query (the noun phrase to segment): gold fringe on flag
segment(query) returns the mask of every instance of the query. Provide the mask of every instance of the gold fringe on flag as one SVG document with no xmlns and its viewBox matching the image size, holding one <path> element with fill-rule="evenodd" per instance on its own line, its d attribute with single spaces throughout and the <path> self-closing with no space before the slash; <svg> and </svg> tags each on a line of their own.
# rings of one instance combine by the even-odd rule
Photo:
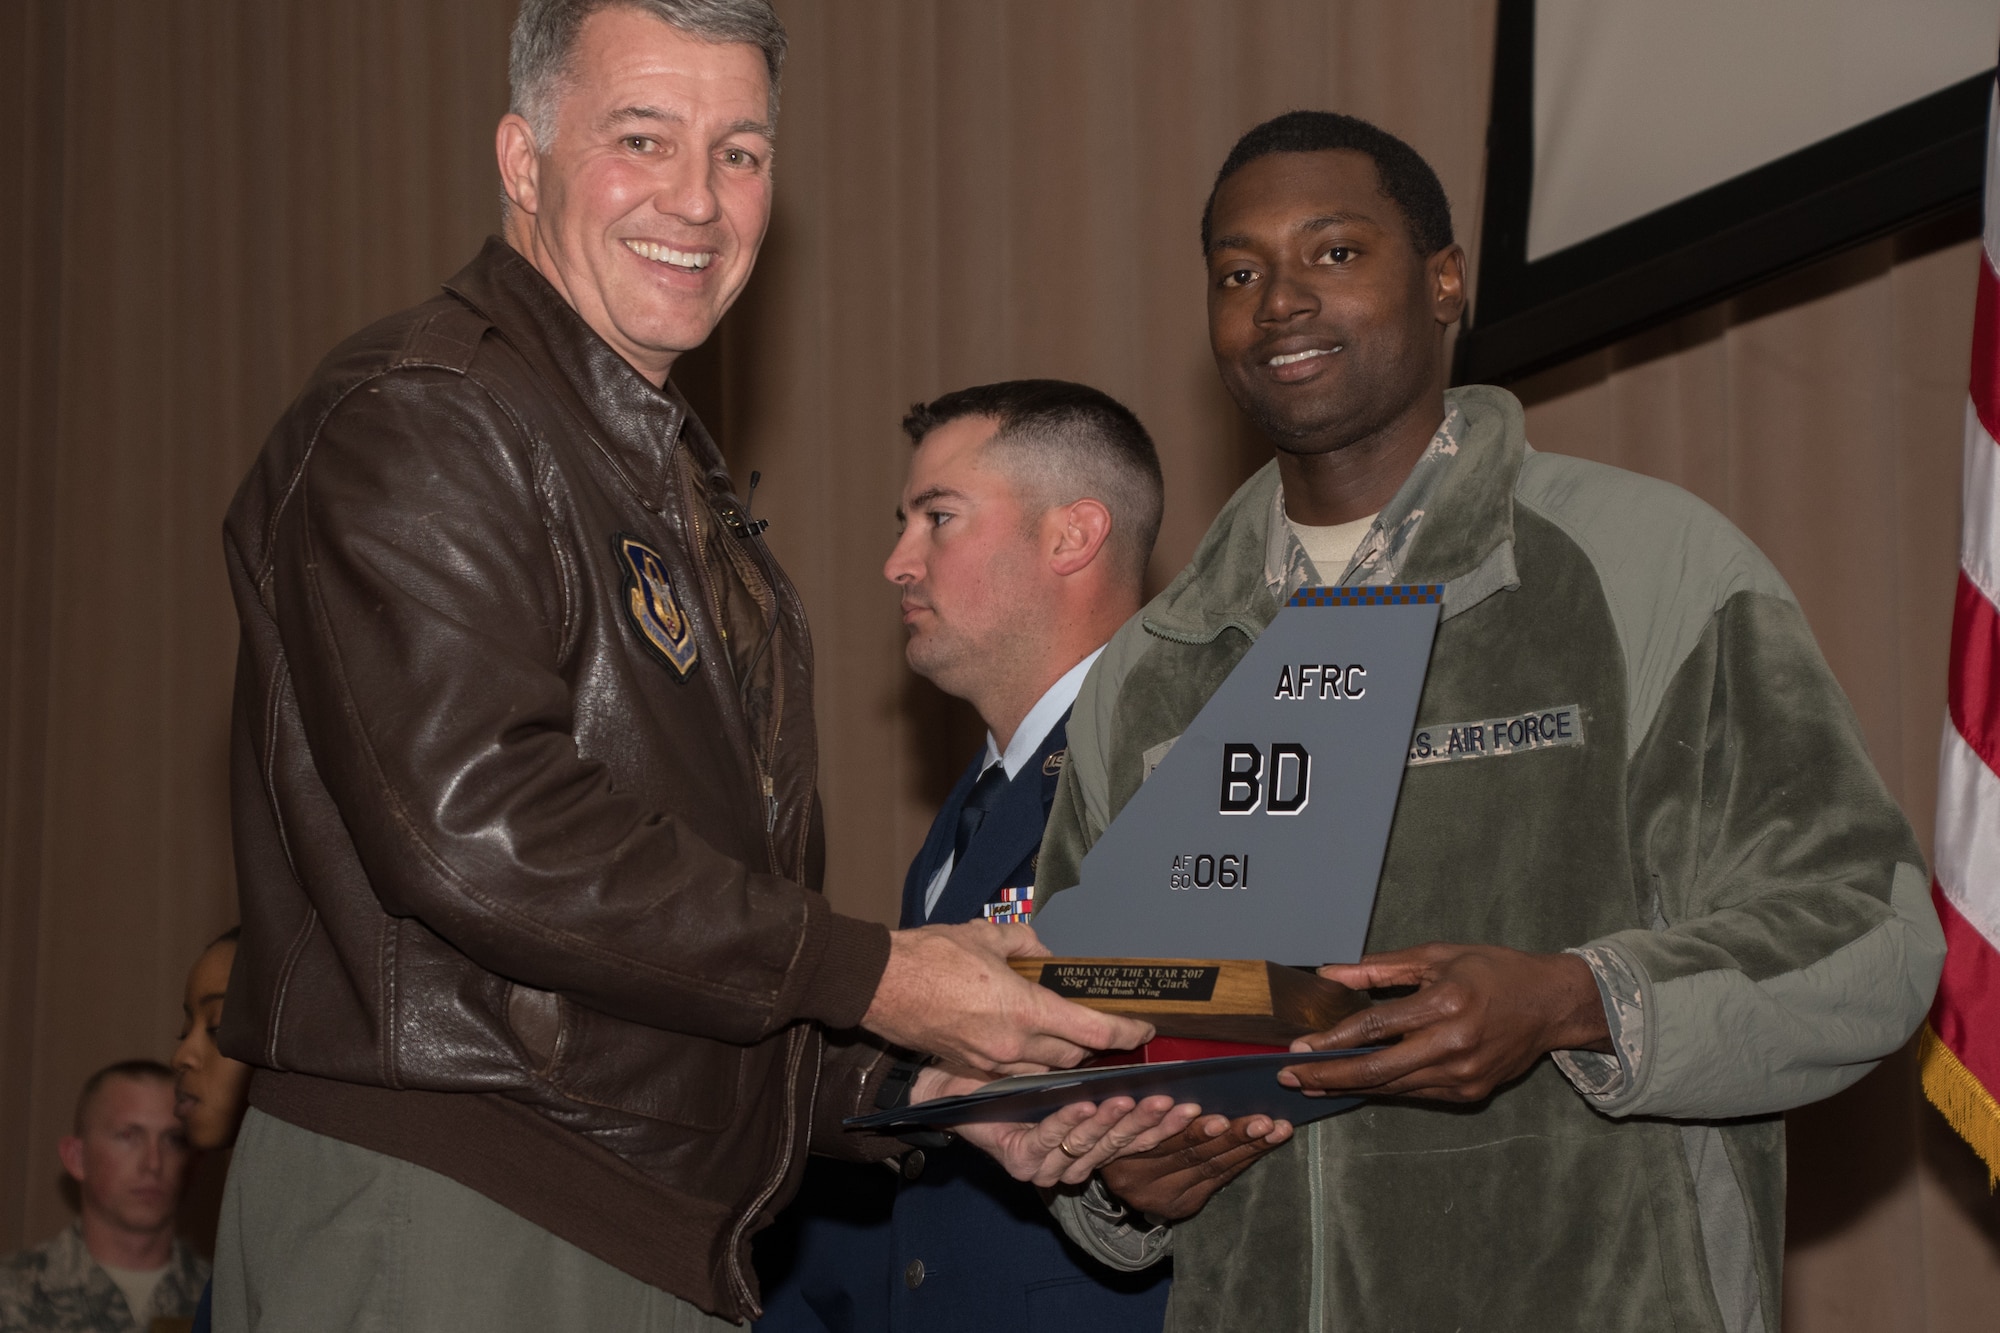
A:
<svg viewBox="0 0 2000 1333">
<path fill-rule="evenodd" d="M 1990 1190 L 2000 1183 L 2000 1101 L 1968 1070 L 1926 1023 L 1920 1033 L 1919 1058 L 1923 1090 L 1953 1129 L 1967 1141 L 1987 1166 Z"/>
</svg>

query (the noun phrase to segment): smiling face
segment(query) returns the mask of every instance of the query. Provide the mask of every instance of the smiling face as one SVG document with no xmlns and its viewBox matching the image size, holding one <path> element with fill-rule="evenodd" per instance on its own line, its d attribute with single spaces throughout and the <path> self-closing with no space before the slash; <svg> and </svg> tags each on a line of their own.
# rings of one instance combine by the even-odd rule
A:
<svg viewBox="0 0 2000 1333">
<path fill-rule="evenodd" d="M 705 42 L 635 9 L 612 5 L 585 20 L 556 107 L 554 145 L 539 154 L 527 122 L 515 114 L 503 118 L 497 136 L 501 170 L 511 205 L 506 237 L 556 287 L 592 328 L 649 380 L 661 384 L 676 358 L 704 342 L 748 280 L 770 218 L 772 137 L 765 55 L 751 44 Z"/>
<path fill-rule="evenodd" d="M 79 1133 L 62 1139 L 58 1151 L 66 1171 L 77 1181 L 86 1218 L 134 1234 L 152 1233 L 172 1223 L 189 1152 L 180 1123 L 174 1115 L 172 1086 L 160 1078 L 117 1075 L 106 1079 L 84 1109 Z"/>
<path fill-rule="evenodd" d="M 992 417 L 972 416 L 950 421 L 931 431 L 915 451 L 898 512 L 904 527 L 883 572 L 899 589 L 910 667 L 950 694 L 977 702 L 1006 685 L 1009 672 L 1035 669 L 1026 654 L 1012 650 L 1014 640 L 1040 626 L 1038 588 L 1052 577 L 1044 557 L 1040 517 L 1025 509 L 1016 483 L 981 451 L 997 430 Z"/>
<path fill-rule="evenodd" d="M 233 1143 L 246 1106 L 250 1066 L 221 1055 L 213 1038 L 221 1022 L 224 998 L 236 950 L 233 941 L 213 944 L 196 963 L 188 978 L 184 999 L 184 1025 L 171 1063 L 176 1075 L 174 1111 L 183 1124 L 189 1145 L 202 1150 L 220 1149 Z"/>
<path fill-rule="evenodd" d="M 1300 454 L 1324 453 L 1384 433 L 1443 389 L 1444 366 L 1441 332 L 1462 313 L 1461 259 L 1455 246 L 1429 257 L 1417 254 L 1399 207 L 1381 191 L 1373 159 L 1357 151 L 1279 152 L 1254 160 L 1226 180 L 1216 194 L 1208 263 L 1211 348 L 1224 381 L 1235 400 L 1280 450 Z"/>
</svg>

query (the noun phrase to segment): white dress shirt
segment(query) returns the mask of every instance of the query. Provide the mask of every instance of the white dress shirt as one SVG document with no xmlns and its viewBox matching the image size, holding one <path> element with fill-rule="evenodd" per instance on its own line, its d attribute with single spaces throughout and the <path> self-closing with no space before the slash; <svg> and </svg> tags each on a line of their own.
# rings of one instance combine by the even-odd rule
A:
<svg viewBox="0 0 2000 1333">
<path fill-rule="evenodd" d="M 1003 765 L 1007 780 L 1012 781 L 1026 763 L 1038 753 L 1057 722 L 1074 704 L 1085 675 L 1104 650 L 1100 646 L 1058 679 L 1026 714 L 1003 754 L 990 730 L 987 734 L 985 760 L 981 767 L 980 777 L 996 763 Z M 926 920 L 934 909 L 955 866 L 955 855 L 949 853 L 926 887 L 924 905 Z"/>
</svg>

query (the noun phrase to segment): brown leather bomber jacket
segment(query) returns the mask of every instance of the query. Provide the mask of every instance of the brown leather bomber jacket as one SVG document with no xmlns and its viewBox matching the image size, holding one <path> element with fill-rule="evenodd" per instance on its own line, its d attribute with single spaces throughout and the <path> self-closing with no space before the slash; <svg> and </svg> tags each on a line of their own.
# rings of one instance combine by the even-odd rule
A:
<svg viewBox="0 0 2000 1333">
<path fill-rule="evenodd" d="M 747 1243 L 794 1191 L 809 1138 L 837 1147 L 837 1121 L 870 1100 L 885 1060 L 864 1045 L 825 1056 L 820 1028 L 857 1025 L 887 964 L 887 930 L 830 912 L 822 897 L 810 643 L 798 596 L 741 514 L 718 450 L 675 393 L 656 390 L 593 333 L 532 266 L 497 238 L 434 299 L 372 326 L 334 350 L 275 428 L 229 511 L 225 549 L 242 631 L 232 742 L 234 832 L 244 931 L 222 1031 L 223 1050 L 257 1066 L 251 1101 L 269 1115 L 447 1174 L 631 1274 L 729 1318 L 757 1311 Z"/>
</svg>

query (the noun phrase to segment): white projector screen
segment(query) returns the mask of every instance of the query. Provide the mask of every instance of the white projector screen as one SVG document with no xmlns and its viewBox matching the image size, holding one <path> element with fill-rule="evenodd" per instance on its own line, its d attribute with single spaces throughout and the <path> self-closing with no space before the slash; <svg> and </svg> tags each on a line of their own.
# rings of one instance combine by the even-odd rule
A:
<svg viewBox="0 0 2000 1333">
<path fill-rule="evenodd" d="M 1985 162 L 1985 131 L 2000 33 L 2000 0 L 1500 0 L 1477 296 L 1469 325 L 1459 340 L 1456 379 L 1507 382 L 1846 248 L 1933 218 L 1975 218 Z"/>
<path fill-rule="evenodd" d="M 1994 67 L 2000 36 L 2000 0 L 1670 0 L 1666 3 L 1608 3 L 1604 0 L 1539 0 L 1535 10 L 1534 151 L 1527 257 L 1533 262 Z"/>
</svg>

